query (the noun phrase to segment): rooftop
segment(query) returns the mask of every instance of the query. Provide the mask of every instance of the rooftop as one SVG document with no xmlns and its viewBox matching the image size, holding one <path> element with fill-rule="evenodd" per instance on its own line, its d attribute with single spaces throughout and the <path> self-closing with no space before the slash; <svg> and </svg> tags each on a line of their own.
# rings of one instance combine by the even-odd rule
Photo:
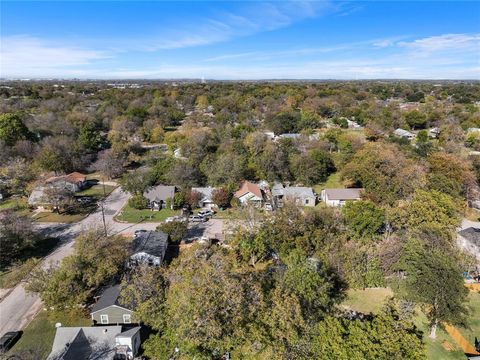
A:
<svg viewBox="0 0 480 360">
<path fill-rule="evenodd" d="M 117 285 L 111 286 L 105 289 L 98 301 L 94 304 L 91 310 L 91 313 L 93 313 L 106 308 L 110 306 L 115 305 L 121 306 L 118 302 L 118 298 L 120 294 L 120 287 L 117 283 Z"/>
<path fill-rule="evenodd" d="M 57 328 L 51 353 L 47 359 L 52 359 L 74 360 L 94 358 L 100 360 L 112 359 L 114 354 L 115 340 L 117 334 L 122 332 L 122 326 L 100 326 L 98 327 L 61 327 Z"/>
<path fill-rule="evenodd" d="M 173 199 L 175 192 L 175 186 L 171 186 L 160 185 L 153 187 L 143 193 L 144 196 L 151 201 L 165 201 L 169 198 Z"/>
<path fill-rule="evenodd" d="M 244 195 L 249 192 L 260 198 L 262 198 L 263 197 L 259 186 L 253 183 L 248 181 L 244 181 L 240 189 L 236 192 L 235 192 L 234 196 L 238 198 Z"/>
<path fill-rule="evenodd" d="M 168 246 L 168 235 L 161 231 L 149 231 L 140 234 L 133 240 L 133 252 L 136 253 L 140 252 L 144 252 L 150 255 L 161 257 L 163 258 L 164 255 Z"/>
<path fill-rule="evenodd" d="M 360 198 L 360 195 L 363 190 L 362 188 L 348 188 L 346 189 L 324 189 L 325 193 L 329 200 L 356 200 Z"/>
</svg>

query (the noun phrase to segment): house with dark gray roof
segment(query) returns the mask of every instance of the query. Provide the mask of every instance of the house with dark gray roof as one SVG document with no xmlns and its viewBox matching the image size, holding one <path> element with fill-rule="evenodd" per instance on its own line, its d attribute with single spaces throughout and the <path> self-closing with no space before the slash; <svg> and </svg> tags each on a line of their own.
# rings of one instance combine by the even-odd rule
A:
<svg viewBox="0 0 480 360">
<path fill-rule="evenodd" d="M 124 324 L 129 324 L 136 323 L 134 316 L 133 310 L 127 308 L 118 301 L 120 294 L 120 287 L 119 284 L 106 288 L 98 300 L 93 306 L 90 313 L 91 314 L 91 318 L 94 324 L 108 325 L 117 324 L 115 325 Z"/>
<path fill-rule="evenodd" d="M 322 190 L 321 195 L 322 200 L 326 205 L 331 206 L 343 206 L 348 201 L 353 201 L 360 200 L 361 196 L 362 188 L 348 188 L 346 189 L 326 189 Z"/>
<path fill-rule="evenodd" d="M 47 359 L 50 360 L 80 360 L 85 359 L 108 360 L 117 358 L 128 359 L 133 359 L 138 352 L 141 344 L 140 331 L 140 327 L 136 327 L 123 331 L 122 326 L 69 327 L 63 327 L 61 326 L 57 328 L 51 352 Z"/>
<path fill-rule="evenodd" d="M 169 236 L 165 233 L 161 231 L 147 231 L 137 235 L 133 241 L 132 248 L 132 254 L 129 260 L 129 266 L 142 264 L 152 266 L 161 266 L 162 263 L 165 256 L 168 245 L 168 240 Z"/>
<path fill-rule="evenodd" d="M 154 210 L 159 210 L 163 208 L 166 208 L 167 204 L 167 200 L 170 199 L 170 208 L 173 209 L 173 203 L 176 187 L 174 186 L 157 185 L 157 186 L 152 187 L 147 190 L 142 195 L 149 200 L 150 207 Z"/>
</svg>

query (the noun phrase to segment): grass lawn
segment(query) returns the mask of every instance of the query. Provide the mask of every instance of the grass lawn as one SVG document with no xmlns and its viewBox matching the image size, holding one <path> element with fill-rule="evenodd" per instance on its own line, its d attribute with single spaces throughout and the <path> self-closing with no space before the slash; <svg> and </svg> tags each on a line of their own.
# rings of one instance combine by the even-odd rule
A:
<svg viewBox="0 0 480 360">
<path fill-rule="evenodd" d="M 420 310 L 415 317 L 415 323 L 420 330 L 424 332 L 424 341 L 426 345 L 427 358 L 434 360 L 462 360 L 466 358 L 462 350 L 450 336 L 445 331 L 440 328 L 437 329 L 437 337 L 435 340 L 428 337 L 429 333 L 429 324 L 425 315 Z M 366 313 L 370 312 L 376 313 L 380 310 L 386 299 L 394 294 L 389 288 L 374 288 L 376 289 L 354 290 L 349 290 L 347 299 L 343 302 L 342 306 Z M 475 337 L 480 335 L 480 317 L 475 315 L 480 313 L 480 294 L 471 292 L 468 305 L 471 311 L 467 328 L 456 327 L 464 337 L 473 344 Z M 450 351 L 445 348 L 444 344 L 454 349 Z"/>
<path fill-rule="evenodd" d="M 437 329 L 437 338 L 432 340 L 429 336 L 429 323 L 426 317 L 422 312 L 418 311 L 417 315 L 415 318 L 415 322 L 419 329 L 423 331 L 424 335 L 424 341 L 426 345 L 427 358 L 434 360 L 453 360 L 460 359 L 464 360 L 466 358 L 462 350 L 456 343 L 445 331 L 440 328 Z M 452 347 L 455 350 L 449 351 L 444 347 L 443 343 L 445 343 Z"/>
<path fill-rule="evenodd" d="M 104 197 L 104 192 L 107 196 L 117 187 L 110 185 L 104 185 L 104 186 L 100 183 L 89 188 L 79 192 L 75 194 L 77 197 L 82 196 L 88 196 L 93 197 L 100 198 Z"/>
<path fill-rule="evenodd" d="M 324 183 L 321 183 L 316 185 L 315 184 L 313 188 L 316 194 L 320 194 L 322 189 L 337 188 L 344 188 L 344 186 L 341 181 L 340 178 L 340 174 L 338 173 L 332 173 Z"/>
<path fill-rule="evenodd" d="M 61 214 L 49 212 L 41 212 L 34 216 L 34 220 L 37 222 L 41 222 L 64 223 L 72 223 L 77 222 L 81 220 L 86 216 L 88 215 L 87 213 L 81 214 Z"/>
<path fill-rule="evenodd" d="M 148 209 L 143 210 L 139 210 L 132 208 L 127 204 L 114 219 L 125 222 L 133 223 L 137 223 L 142 221 L 149 222 L 163 222 L 166 218 L 180 214 L 180 211 L 176 210 L 167 209 L 163 209 L 159 211 L 152 211 Z"/>
<path fill-rule="evenodd" d="M 19 341 L 15 345 L 8 353 L 8 355 L 17 355 L 24 359 L 37 358 L 46 359 L 51 350 L 55 334 L 55 324 L 58 322 L 65 326 L 91 326 L 91 320 L 85 316 L 71 316 L 67 317 L 62 315 L 50 314 L 46 311 L 43 311 L 39 313 L 25 329 L 23 334 Z M 35 355 L 39 357 L 34 357 Z"/>
<path fill-rule="evenodd" d="M 475 336 L 480 339 L 480 293 L 472 292 L 471 290 L 469 297 L 469 301 L 468 306 L 470 309 L 470 314 L 467 328 L 464 328 L 457 326 L 457 328 L 465 339 L 474 345 Z"/>
<path fill-rule="evenodd" d="M 23 214 L 28 216 L 31 212 L 29 208 L 28 209 L 27 199 L 25 198 L 19 198 L 15 197 L 17 198 L 9 198 L 3 201 L 0 201 L 0 211 L 10 209 Z"/>
<path fill-rule="evenodd" d="M 347 299 L 341 304 L 345 307 L 364 313 L 378 313 L 381 309 L 387 299 L 393 296 L 393 291 L 389 288 L 368 288 L 364 290 L 349 289 L 347 293 Z"/>
</svg>

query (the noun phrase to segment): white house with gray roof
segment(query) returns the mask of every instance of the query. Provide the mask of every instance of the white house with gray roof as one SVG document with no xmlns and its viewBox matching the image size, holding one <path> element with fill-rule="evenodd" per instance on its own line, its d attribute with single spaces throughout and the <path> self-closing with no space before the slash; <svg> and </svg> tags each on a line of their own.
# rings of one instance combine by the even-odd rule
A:
<svg viewBox="0 0 480 360">
<path fill-rule="evenodd" d="M 216 207 L 216 205 L 213 200 L 212 197 L 213 191 L 216 189 L 212 187 L 192 187 L 192 192 L 197 192 L 201 194 L 202 196 L 201 200 L 199 202 L 198 206 L 201 208 L 206 208 L 211 209 L 215 207 Z"/>
<path fill-rule="evenodd" d="M 316 204 L 316 196 L 311 188 L 307 187 L 299 187 L 293 186 L 289 187 L 285 187 L 280 183 L 275 183 L 271 190 L 274 206 L 276 208 L 283 207 L 285 202 L 291 202 L 297 205 L 302 206 L 314 207 Z"/>
<path fill-rule="evenodd" d="M 148 189 L 148 190 L 143 193 L 143 196 L 149 200 L 150 207 L 154 210 L 161 210 L 162 208 L 166 208 L 167 200 L 170 199 L 170 208 L 173 209 L 173 202 L 176 189 L 175 186 L 158 185 Z"/>
<path fill-rule="evenodd" d="M 355 201 L 360 200 L 361 196 L 362 188 L 349 188 L 347 189 L 326 189 L 322 190 L 321 195 L 322 200 L 326 205 L 331 206 L 338 206 L 336 207 L 343 206 L 348 201 Z"/>
</svg>

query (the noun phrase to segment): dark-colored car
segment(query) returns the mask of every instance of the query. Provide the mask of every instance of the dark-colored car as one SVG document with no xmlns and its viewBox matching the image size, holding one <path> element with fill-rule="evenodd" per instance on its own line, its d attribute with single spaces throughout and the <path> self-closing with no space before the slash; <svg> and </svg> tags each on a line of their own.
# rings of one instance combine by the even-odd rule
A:
<svg viewBox="0 0 480 360">
<path fill-rule="evenodd" d="M 0 354 L 6 353 L 14 344 L 18 341 L 22 334 L 22 331 L 12 331 L 4 334 L 0 339 Z"/>
</svg>

